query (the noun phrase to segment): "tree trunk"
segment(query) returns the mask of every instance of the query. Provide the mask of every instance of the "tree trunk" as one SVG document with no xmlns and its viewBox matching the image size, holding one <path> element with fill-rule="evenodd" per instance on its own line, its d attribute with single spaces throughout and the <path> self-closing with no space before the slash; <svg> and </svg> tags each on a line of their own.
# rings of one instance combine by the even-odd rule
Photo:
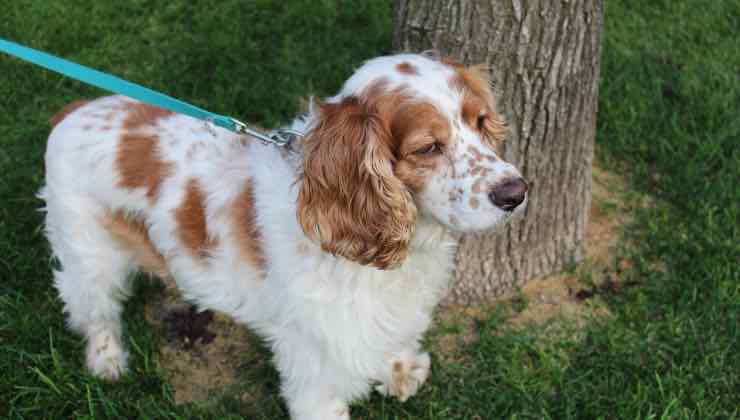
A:
<svg viewBox="0 0 740 420">
<path fill-rule="evenodd" d="M 582 259 L 591 192 L 591 173 L 597 104 L 601 32 L 603 24 L 603 0 L 395 0 L 394 5 L 394 50 L 416 52 L 433 49 L 467 64 L 485 63 L 490 66 L 499 108 L 512 128 L 505 148 L 504 159 L 518 166 L 530 184 L 530 197 L 525 216 L 497 234 L 464 237 L 460 244 L 455 282 L 447 302 L 468 304 L 509 291 L 529 280 L 560 270 L 568 263 Z"/>
</svg>

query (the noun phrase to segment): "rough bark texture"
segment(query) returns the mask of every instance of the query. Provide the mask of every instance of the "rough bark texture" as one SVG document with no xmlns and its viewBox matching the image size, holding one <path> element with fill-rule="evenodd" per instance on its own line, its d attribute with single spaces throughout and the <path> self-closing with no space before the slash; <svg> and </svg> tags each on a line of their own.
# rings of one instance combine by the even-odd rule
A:
<svg viewBox="0 0 740 420">
<path fill-rule="evenodd" d="M 582 259 L 591 191 L 591 170 L 597 106 L 601 31 L 603 24 L 603 0 L 396 0 L 394 4 L 394 50 L 417 52 L 433 48 L 466 64 L 486 63 L 490 66 L 499 109 L 508 120 L 511 130 L 503 157 L 518 166 L 530 183 L 530 195 L 525 217 L 497 234 L 463 237 L 459 251 L 456 279 L 447 302 L 471 303 L 507 292 L 527 281 L 560 270 L 566 263 Z"/>
</svg>

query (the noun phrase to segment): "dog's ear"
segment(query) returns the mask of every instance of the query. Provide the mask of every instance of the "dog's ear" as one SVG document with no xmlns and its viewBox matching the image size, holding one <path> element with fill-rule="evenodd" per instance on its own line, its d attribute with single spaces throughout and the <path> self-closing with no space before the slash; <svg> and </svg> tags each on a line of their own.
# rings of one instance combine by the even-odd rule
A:
<svg viewBox="0 0 740 420">
<path fill-rule="evenodd" d="M 441 62 L 454 68 L 456 72 L 455 76 L 452 80 L 453 85 L 465 93 L 463 106 L 465 108 L 467 104 L 482 101 L 488 109 L 487 118 L 485 119 L 483 128 L 488 136 L 496 141 L 494 147 L 502 142 L 508 134 L 509 131 L 503 116 L 499 113 L 492 89 L 491 68 L 485 64 L 478 64 L 467 67 L 456 61 L 448 57 L 441 57 Z M 478 106 L 473 106 L 477 113 Z"/>
<path fill-rule="evenodd" d="M 392 138 L 381 116 L 367 104 L 356 98 L 348 98 L 339 103 L 318 104 L 315 110 L 318 120 L 304 141 L 304 158 L 297 209 L 298 219 L 306 235 L 320 243 L 323 250 L 362 264 L 386 269 L 397 268 L 406 257 L 414 228 L 417 210 L 410 193 L 402 182 L 394 175 L 393 168 L 395 159 L 391 150 Z"/>
</svg>

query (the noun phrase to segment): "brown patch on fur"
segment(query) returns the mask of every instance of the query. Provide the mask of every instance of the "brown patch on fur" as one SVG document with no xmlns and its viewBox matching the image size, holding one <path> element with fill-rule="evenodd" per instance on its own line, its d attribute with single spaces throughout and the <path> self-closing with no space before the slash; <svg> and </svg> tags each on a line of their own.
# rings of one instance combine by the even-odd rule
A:
<svg viewBox="0 0 740 420">
<path fill-rule="evenodd" d="M 498 157 L 491 155 L 484 155 L 484 158 L 489 161 L 494 162 L 496 162 L 500 160 Z"/>
<path fill-rule="evenodd" d="M 98 108 L 102 110 L 111 111 L 116 114 L 124 112 L 129 108 L 131 102 L 127 101 L 118 101 L 111 103 L 106 103 Z"/>
<path fill-rule="evenodd" d="M 408 75 L 419 75 L 419 72 L 417 67 L 407 62 L 403 62 L 396 65 L 396 67 L 397 71 L 403 74 Z"/>
<path fill-rule="evenodd" d="M 265 272 L 266 261 L 262 247 L 262 234 L 258 227 L 253 184 L 251 180 L 247 180 L 241 192 L 234 202 L 232 212 L 235 228 L 236 240 L 238 243 L 242 257 L 252 266 L 261 272 Z"/>
<path fill-rule="evenodd" d="M 390 129 L 393 137 L 399 141 L 396 155 L 400 157 L 395 169 L 395 174 L 412 191 L 417 193 L 422 190 L 430 173 L 443 163 L 442 151 L 448 149 L 451 141 L 449 123 L 431 104 L 413 103 L 405 106 L 393 114 L 395 115 L 390 124 Z M 429 154 L 414 153 L 436 143 L 441 151 Z"/>
<path fill-rule="evenodd" d="M 491 82 L 489 74 L 489 68 L 483 64 L 479 64 L 467 67 L 446 57 L 442 63 L 453 67 L 456 73 L 452 76 L 448 82 L 452 88 L 469 92 L 483 100 L 494 109 L 495 101 L 490 86 Z"/>
<path fill-rule="evenodd" d="M 418 177 L 426 169 L 431 169 L 436 166 L 433 159 L 414 156 L 414 152 L 429 146 L 435 142 L 439 143 L 440 148 L 448 147 L 450 130 L 447 120 L 430 104 L 417 102 L 406 92 L 407 86 L 403 84 L 392 90 L 388 90 L 388 80 L 380 77 L 361 93 L 361 102 L 374 111 L 390 134 L 387 144 L 396 160 L 396 175 L 402 178 L 404 172 L 415 170 Z M 415 191 L 421 188 L 418 183 L 408 178 L 408 187 Z"/>
<path fill-rule="evenodd" d="M 450 225 L 455 226 L 459 226 L 459 219 L 454 215 L 449 215 L 449 221 Z"/>
<path fill-rule="evenodd" d="M 485 127 L 483 122 L 487 115 L 487 110 L 486 105 L 481 98 L 468 94 L 464 95 L 462 107 L 462 116 L 465 123 L 472 129 L 479 132 Z"/>
<path fill-rule="evenodd" d="M 382 109 L 391 109 L 406 98 L 401 93 L 403 88 L 395 89 L 394 91 L 390 91 L 388 87 L 390 81 L 385 77 L 380 77 L 372 82 L 360 92 L 360 97 L 366 102 L 374 101 L 377 105 L 382 100 Z M 378 112 L 382 111 L 378 108 Z"/>
<path fill-rule="evenodd" d="M 477 209 L 479 206 L 479 202 L 477 198 L 473 197 L 472 197 L 469 202 L 471 208 L 473 209 Z"/>
<path fill-rule="evenodd" d="M 460 63 L 451 57 L 447 56 L 442 56 L 444 57 L 440 57 L 439 61 L 443 64 L 453 67 L 458 68 L 463 68 L 464 66 Z"/>
<path fill-rule="evenodd" d="M 450 139 L 450 128 L 447 119 L 439 113 L 433 105 L 426 103 L 412 103 L 404 104 L 394 109 L 393 116 L 390 120 L 389 126 L 392 136 L 397 140 L 396 155 L 402 159 L 410 158 L 412 153 L 436 141 L 443 148 L 449 145 Z"/>
<path fill-rule="evenodd" d="M 136 134 L 124 134 L 120 141 L 116 158 L 116 166 L 121 176 L 118 186 L 129 189 L 145 188 L 147 198 L 152 202 L 156 201 L 163 181 L 172 171 L 172 163 L 166 162 L 160 159 L 158 148 L 158 140 L 156 136 Z"/>
<path fill-rule="evenodd" d="M 405 259 L 413 232 L 417 211 L 406 185 L 394 175 L 394 165 L 397 160 L 392 151 L 397 147 L 389 131 L 387 120 L 381 115 L 378 102 L 351 97 L 334 104 L 319 104 L 320 120 L 304 141 L 304 164 L 298 201 L 298 218 L 307 236 L 320 242 L 323 250 L 363 264 L 385 269 L 398 267 Z M 398 98 L 390 98 L 394 104 Z"/>
<path fill-rule="evenodd" d="M 481 134 L 488 145 L 498 152 L 499 147 L 508 133 L 508 129 L 500 115 L 491 109 L 491 105 L 486 105 L 483 100 L 479 97 L 466 93 L 463 98 L 462 113 L 463 121 L 473 130 Z"/>
<path fill-rule="evenodd" d="M 403 365 L 402 362 L 398 361 L 394 361 L 392 367 L 393 372 L 397 374 L 399 374 L 401 373 L 403 369 Z"/>
<path fill-rule="evenodd" d="M 78 109 L 83 106 L 91 102 L 87 100 L 78 100 L 64 106 L 62 109 L 49 119 L 49 122 L 52 127 L 55 127 L 64 119 L 70 114 Z"/>
<path fill-rule="evenodd" d="M 132 104 L 128 109 L 128 113 L 123 123 L 123 128 L 127 130 L 133 130 L 144 127 L 154 126 L 159 120 L 168 118 L 176 115 L 174 112 L 150 105 L 137 102 Z"/>
<path fill-rule="evenodd" d="M 200 186 L 197 180 L 193 178 L 188 181 L 185 192 L 185 197 L 180 207 L 175 210 L 175 220 L 177 225 L 179 238 L 191 255 L 195 258 L 202 261 L 207 258 L 211 250 L 217 246 L 217 240 L 208 236 L 205 209 L 205 195 Z"/>
<path fill-rule="evenodd" d="M 481 132 L 495 149 L 497 142 L 502 142 L 508 133 L 508 129 L 502 116 L 498 113 L 493 93 L 490 87 L 491 82 L 488 68 L 482 64 L 466 67 L 448 58 L 442 59 L 443 63 L 449 65 L 455 69 L 456 73 L 448 82 L 452 88 L 463 91 L 463 98 L 462 115 L 465 122 L 471 129 Z"/>
<path fill-rule="evenodd" d="M 473 145 L 469 145 L 468 150 L 473 156 L 476 161 L 480 161 L 484 158 L 483 157 L 480 151 Z"/>
<path fill-rule="evenodd" d="M 148 227 L 143 217 L 118 211 L 119 212 L 108 212 L 102 217 L 101 222 L 103 226 L 110 234 L 119 246 L 133 255 L 133 259 L 139 266 L 144 271 L 162 278 L 167 278 L 170 276 L 165 259 L 161 254 L 154 246 L 150 239 L 148 231 Z"/>
<path fill-rule="evenodd" d="M 462 189 L 460 188 L 456 188 L 452 190 L 451 190 L 448 195 L 450 203 L 451 202 L 460 201 L 464 193 Z"/>
</svg>

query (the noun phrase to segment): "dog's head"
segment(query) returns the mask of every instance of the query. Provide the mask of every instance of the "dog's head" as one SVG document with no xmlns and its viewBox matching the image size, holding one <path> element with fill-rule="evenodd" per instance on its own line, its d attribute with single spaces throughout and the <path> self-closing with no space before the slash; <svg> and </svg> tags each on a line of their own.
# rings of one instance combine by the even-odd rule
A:
<svg viewBox="0 0 740 420">
<path fill-rule="evenodd" d="M 506 221 L 526 201 L 527 185 L 515 167 L 501 160 L 499 150 L 508 130 L 497 111 L 487 72 L 483 67 L 464 67 L 448 60 L 419 55 L 404 54 L 377 58 L 367 62 L 347 81 L 338 95 L 313 105 L 313 124 L 303 143 L 303 169 L 298 200 L 298 218 L 306 234 L 319 242 L 324 250 L 363 264 L 385 269 L 398 267 L 406 256 L 418 217 L 430 217 L 454 231 L 472 232 L 492 229 Z"/>
</svg>

